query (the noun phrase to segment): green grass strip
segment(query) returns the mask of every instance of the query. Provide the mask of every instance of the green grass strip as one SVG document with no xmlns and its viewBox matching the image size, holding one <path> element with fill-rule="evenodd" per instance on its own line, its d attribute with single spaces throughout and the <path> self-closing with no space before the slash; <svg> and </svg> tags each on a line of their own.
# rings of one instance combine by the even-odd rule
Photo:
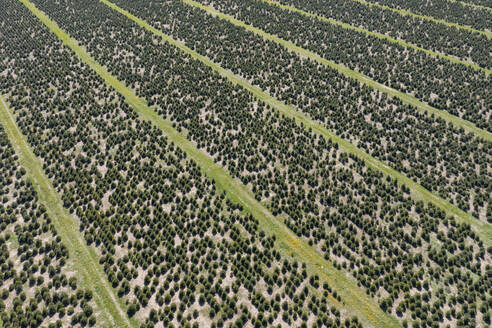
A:
<svg viewBox="0 0 492 328">
<path fill-rule="evenodd" d="M 187 4 L 203 10 L 212 15 L 228 21 L 237 26 L 239 26 L 260 36 L 267 40 L 275 42 L 292 51 L 316 61 L 319 63 L 332 68 L 347 76 L 355 79 L 390 96 L 397 97 L 403 102 L 414 106 L 418 109 L 429 114 L 433 114 L 454 125 L 478 136 L 488 141 L 492 141 L 492 133 L 479 128 L 473 123 L 453 115 L 446 111 L 435 108 L 419 100 L 415 97 L 379 83 L 360 73 L 345 66 L 323 58 L 314 52 L 307 50 L 296 45 L 293 42 L 282 39 L 253 26 L 249 25 L 242 21 L 238 20 L 231 16 L 223 13 L 211 7 L 204 5 L 193 0 L 180 0 Z"/>
<path fill-rule="evenodd" d="M 370 7 L 374 6 L 385 10 L 389 10 L 399 14 L 433 22 L 440 24 L 443 24 L 447 26 L 469 31 L 474 33 L 478 33 L 483 35 L 490 39 L 492 36 L 492 32 L 479 30 L 468 26 L 446 21 L 446 20 L 434 18 L 434 17 L 418 14 L 413 12 L 401 9 L 389 7 L 389 6 L 368 2 L 364 0 L 352 0 L 368 6 Z"/>
<path fill-rule="evenodd" d="M 79 277 L 79 286 L 93 291 L 95 301 L 97 306 L 96 313 L 102 313 L 98 318 L 98 326 L 113 327 L 134 327 L 129 322 L 124 309 L 117 302 L 112 288 L 106 280 L 106 276 L 98 262 L 98 257 L 93 249 L 88 247 L 78 231 L 78 223 L 63 206 L 63 203 L 59 195 L 53 187 L 50 180 L 45 176 L 41 162 L 33 153 L 29 145 L 17 126 L 13 114 L 0 96 L 0 122 L 4 127 L 19 159 L 20 164 L 24 167 L 38 195 L 40 203 L 45 206 L 55 228 L 69 252 L 69 256 Z M 104 319 L 104 325 L 100 319 Z"/>
<path fill-rule="evenodd" d="M 114 88 L 125 97 L 125 101 L 137 112 L 142 119 L 149 121 L 162 130 L 164 134 L 198 164 L 206 175 L 213 179 L 218 188 L 225 191 L 232 200 L 241 203 L 247 211 L 251 213 L 259 222 L 265 232 L 275 235 L 279 246 L 285 252 L 301 259 L 306 263 L 310 271 L 316 273 L 333 287 L 345 302 L 345 308 L 365 322 L 377 327 L 400 327 L 396 318 L 382 311 L 376 302 L 358 287 L 354 278 L 335 268 L 310 246 L 291 231 L 265 208 L 262 204 L 255 200 L 253 194 L 242 184 L 231 176 L 221 167 L 214 163 L 208 155 L 200 150 L 182 134 L 172 127 L 172 122 L 164 119 L 156 112 L 148 106 L 144 99 L 137 97 L 134 92 L 113 76 L 102 66 L 98 63 L 73 39 L 30 3 L 29 8 L 43 17 L 42 21 L 69 47 L 88 65 L 102 77 L 106 83 Z M 28 4 L 28 0 L 20 0 Z M 102 1 L 110 5 L 107 1 Z"/>
<path fill-rule="evenodd" d="M 99 0 L 102 2 L 131 19 L 139 25 L 158 36 L 162 37 L 163 40 L 177 47 L 194 58 L 199 60 L 232 82 L 241 86 L 250 92 L 257 98 L 265 102 L 275 109 L 287 116 L 293 118 L 307 129 L 311 129 L 316 133 L 339 144 L 340 148 L 347 152 L 355 155 L 364 160 L 367 165 L 374 169 L 378 170 L 391 177 L 397 179 L 400 184 L 403 184 L 410 188 L 412 195 L 415 199 L 429 202 L 442 209 L 449 215 L 457 217 L 461 222 L 465 222 L 471 225 L 487 245 L 492 245 L 492 226 L 475 218 L 431 192 L 399 172 L 361 150 L 345 139 L 341 138 L 317 121 L 313 120 L 307 115 L 299 111 L 293 105 L 288 105 L 264 92 L 259 88 L 250 84 L 249 82 L 228 70 L 223 68 L 206 57 L 199 54 L 183 44 L 173 39 L 161 31 L 153 27 L 143 20 L 135 16 L 107 0 Z"/>
<path fill-rule="evenodd" d="M 399 40 L 386 35 L 355 26 L 330 18 L 305 11 L 289 5 L 285 5 L 273 0 L 260 0 L 268 4 L 276 6 L 282 9 L 301 14 L 308 17 L 314 18 L 318 20 L 342 27 L 343 28 L 355 31 L 393 43 L 422 52 L 433 57 L 444 59 L 454 63 L 461 64 L 472 68 L 476 70 L 484 71 L 487 75 L 492 73 L 492 69 L 484 68 L 476 64 L 462 60 L 458 58 L 423 48 L 402 40 Z"/>
</svg>

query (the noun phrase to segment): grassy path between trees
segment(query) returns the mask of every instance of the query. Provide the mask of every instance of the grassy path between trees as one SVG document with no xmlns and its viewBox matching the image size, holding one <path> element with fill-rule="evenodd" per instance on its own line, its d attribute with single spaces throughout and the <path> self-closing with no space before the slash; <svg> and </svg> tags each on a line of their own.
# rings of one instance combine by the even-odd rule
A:
<svg viewBox="0 0 492 328">
<path fill-rule="evenodd" d="M 484 31 L 476 29 L 472 27 L 451 22 L 442 19 L 438 19 L 433 17 L 415 13 L 410 11 L 396 8 L 393 8 L 388 6 L 370 2 L 363 0 L 350 0 L 355 1 L 370 7 L 373 6 L 386 10 L 389 10 L 394 12 L 405 16 L 409 16 L 420 19 L 430 21 L 459 29 L 466 30 L 475 33 L 483 34 L 488 38 L 492 38 L 492 31 Z"/>
<path fill-rule="evenodd" d="M 324 22 L 339 26 L 343 28 L 366 34 L 367 35 L 381 39 L 409 48 L 422 52 L 433 57 L 444 59 L 454 63 L 465 65 L 474 69 L 483 71 L 487 74 L 492 74 L 492 69 L 484 68 L 476 64 L 468 62 L 452 56 L 426 49 L 405 41 L 396 39 L 381 33 L 370 31 L 366 29 L 354 26 L 337 20 L 302 10 L 293 6 L 282 4 L 274 0 L 260 0 L 270 5 L 276 6 L 282 9 L 297 13 Z"/>
<path fill-rule="evenodd" d="M 78 230 L 78 224 L 74 217 L 70 215 L 64 207 L 61 198 L 54 188 L 51 182 L 44 173 L 41 162 L 33 153 L 29 145 L 17 126 L 13 115 L 2 97 L 0 97 L 0 122 L 4 127 L 10 141 L 13 146 L 22 166 L 27 172 L 28 177 L 33 184 L 38 195 L 40 203 L 45 206 L 55 228 L 69 252 L 69 257 L 78 275 L 78 280 L 81 287 L 92 290 L 96 304 L 96 313 L 99 313 L 97 326 L 114 327 L 137 327 L 128 320 L 125 310 L 122 305 L 118 303 L 112 288 L 106 280 L 106 276 L 98 262 L 98 258 L 94 250 L 87 246 Z"/>
<path fill-rule="evenodd" d="M 208 155 L 200 150 L 182 134 L 172 127 L 172 123 L 164 119 L 156 112 L 146 104 L 145 100 L 136 96 L 134 92 L 114 77 L 103 67 L 92 58 L 78 43 L 62 30 L 42 12 L 27 0 L 20 0 L 56 35 L 88 65 L 104 79 L 106 83 L 114 88 L 125 97 L 125 101 L 138 113 L 143 120 L 149 121 L 162 130 L 164 134 L 199 165 L 204 173 L 214 181 L 219 190 L 223 190 L 231 200 L 239 203 L 259 221 L 261 227 L 265 232 L 276 236 L 277 245 L 285 255 L 292 256 L 307 264 L 308 272 L 320 275 L 320 279 L 327 282 L 340 296 L 344 302 L 343 306 L 350 314 L 357 315 L 362 322 L 377 327 L 401 327 L 396 318 L 382 311 L 375 300 L 369 297 L 363 290 L 358 287 L 355 279 L 344 272 L 337 269 L 310 246 L 291 231 L 278 219 L 271 214 L 262 204 L 255 200 L 253 194 L 237 180 L 233 178 L 221 167 L 214 163 Z"/>
<path fill-rule="evenodd" d="M 492 133 L 479 128 L 473 123 L 453 115 L 446 111 L 435 108 L 419 100 L 415 97 L 382 84 L 375 81 L 363 74 L 349 68 L 345 66 L 326 59 L 315 53 L 300 47 L 290 41 L 285 40 L 252 26 L 229 15 L 221 12 L 211 7 L 202 4 L 193 0 L 180 0 L 187 4 L 203 10 L 216 17 L 226 20 L 235 25 L 241 27 L 262 37 L 267 40 L 273 41 L 290 50 L 300 55 L 314 60 L 323 65 L 330 67 L 347 76 L 355 79 L 392 97 L 397 97 L 404 103 L 415 106 L 418 110 L 434 115 L 456 126 L 474 134 L 488 141 L 492 141 Z"/>
</svg>

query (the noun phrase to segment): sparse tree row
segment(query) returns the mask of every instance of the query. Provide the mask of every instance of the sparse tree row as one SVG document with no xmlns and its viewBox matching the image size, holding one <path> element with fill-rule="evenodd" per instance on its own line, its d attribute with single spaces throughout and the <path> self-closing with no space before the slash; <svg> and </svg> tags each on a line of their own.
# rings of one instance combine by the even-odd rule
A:
<svg viewBox="0 0 492 328">
<path fill-rule="evenodd" d="M 128 315 L 137 317 L 144 327 L 242 327 L 246 326 L 263 327 L 362 327 L 360 321 L 329 301 L 331 296 L 344 304 L 336 292 L 318 278 L 307 273 L 305 264 L 283 257 L 276 248 L 274 237 L 265 235 L 253 217 L 215 191 L 214 183 L 203 176 L 198 166 L 163 136 L 161 131 L 137 119 L 135 114 L 122 100 L 121 96 L 106 86 L 102 80 L 68 50 L 17 0 L 5 0 L 7 24 L 1 24 L 1 33 L 9 37 L 1 39 L 0 91 L 7 94 L 21 130 L 27 136 L 35 154 L 43 160 L 43 168 L 62 197 L 66 208 L 80 220 L 80 230 L 88 244 L 95 248 L 109 280 L 119 296 L 126 302 Z M 10 162 L 2 159 L 2 166 Z"/>
<path fill-rule="evenodd" d="M 13 327 L 91 327 L 96 325 L 96 315 L 93 309 L 94 304 L 92 292 L 79 287 L 76 275 L 68 266 L 69 256 L 67 249 L 57 234 L 45 207 L 38 202 L 38 196 L 30 180 L 27 179 L 25 169 L 21 167 L 4 129 L 0 123 L 0 319 L 4 328 Z M 0 14 L 0 30 L 3 35 L 11 35 L 15 28 L 9 24 L 13 22 L 12 17 L 19 14 L 9 5 Z M 5 64 L 5 53 L 10 48 L 5 48 L 3 39 L 0 43 L 0 75 L 10 74 L 11 72 Z"/>
<path fill-rule="evenodd" d="M 280 99 L 293 104 L 373 156 L 385 162 L 432 191 L 481 220 L 492 221 L 491 182 L 492 144 L 459 130 L 442 120 L 425 115 L 415 109 L 346 77 L 324 66 L 302 59 L 272 42 L 268 42 L 226 22 L 212 17 L 201 11 L 185 5 L 178 1 L 158 4 L 149 8 L 142 2 L 125 2 L 124 7 L 129 8 L 163 29 L 199 52 L 208 56 L 221 65 L 246 78 L 266 91 Z M 114 74 L 120 76 L 131 86 L 136 86 L 135 73 L 130 77 L 122 76 L 129 67 L 115 68 L 115 64 L 127 50 L 116 51 L 109 33 L 104 32 L 98 33 L 98 38 L 92 38 L 92 31 L 98 30 L 98 22 L 81 24 L 81 18 L 72 17 L 83 13 L 84 7 L 76 15 L 62 2 L 37 3 L 41 6 L 81 42 L 87 45 L 93 56 L 113 69 Z M 140 95 L 147 97 L 151 104 L 160 104 L 151 97 L 162 88 L 151 78 L 154 88 Z M 153 70 L 148 66 L 141 68 L 146 78 Z M 116 14 L 107 19 L 122 20 Z"/>
<path fill-rule="evenodd" d="M 295 232 L 341 269 L 353 275 L 367 293 L 378 300 L 381 308 L 399 318 L 403 324 L 412 327 L 487 326 L 490 322 L 492 248 L 486 248 L 469 226 L 457 222 L 436 208 L 412 200 L 404 187 L 365 166 L 361 161 L 338 150 L 337 145 L 320 138 L 270 109 L 239 87 L 232 85 L 200 63 L 167 44 L 158 45 L 155 38 L 123 16 L 96 1 L 70 1 L 69 10 L 52 5 L 40 4 L 56 21 L 76 35 L 98 61 L 105 65 L 117 76 L 131 86 L 163 115 L 171 118 L 193 141 L 251 189 L 257 199 L 263 202 Z M 82 21 L 93 33 L 91 37 L 83 37 L 84 29 L 73 31 L 71 25 L 80 25 Z"/>
<path fill-rule="evenodd" d="M 337 62 L 362 73 L 378 82 L 403 92 L 411 94 L 435 107 L 449 112 L 454 115 L 473 122 L 482 129 L 492 131 L 492 122 L 490 118 L 492 107 L 492 98 L 491 93 L 492 77 L 464 65 L 450 62 L 444 59 L 436 58 L 419 51 L 355 31 L 346 29 L 297 13 L 291 12 L 258 0 L 237 1 L 233 0 L 216 0 L 212 3 L 218 9 L 252 25 L 314 52 L 329 60 Z M 487 59 L 492 60 L 489 53 L 492 48 L 492 39 L 484 42 L 488 45 Z M 211 0 L 200 0 L 206 4 L 212 4 Z M 491 61 L 484 67 L 492 67 Z"/>
<path fill-rule="evenodd" d="M 477 64 L 483 67 L 491 67 L 490 54 L 490 40 L 485 35 L 413 17 L 402 15 L 393 11 L 379 8 L 375 6 L 370 7 L 355 1 L 335 0 L 278 0 L 278 2 L 290 5 L 303 10 L 345 22 L 354 26 L 358 26 L 368 30 L 381 33 L 397 39 L 401 39 L 421 47 L 461 58 L 465 60 L 470 59 Z"/>
<path fill-rule="evenodd" d="M 387 6 L 393 8 L 406 10 L 411 12 L 444 20 L 450 22 L 472 27 L 483 31 L 491 29 L 492 23 L 492 13 L 482 9 L 469 6 L 463 4 L 458 1 L 440 0 L 365 0 L 369 2 Z"/>
</svg>

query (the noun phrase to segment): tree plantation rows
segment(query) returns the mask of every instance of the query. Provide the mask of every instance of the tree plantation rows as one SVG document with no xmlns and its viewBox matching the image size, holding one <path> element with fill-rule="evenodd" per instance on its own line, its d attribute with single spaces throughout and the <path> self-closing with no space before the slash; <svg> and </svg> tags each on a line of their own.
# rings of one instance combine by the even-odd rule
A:
<svg viewBox="0 0 492 328">
<path fill-rule="evenodd" d="M 19 164 L 14 151 L 3 129 L 0 125 L 0 148 L 1 152 L 0 173 L 0 250 L 0 264 L 1 268 L 0 281 L 0 319 L 5 327 L 57 327 L 73 325 L 83 327 L 96 325 L 96 316 L 93 309 L 92 292 L 79 288 L 76 275 L 69 268 L 68 252 L 62 243 L 53 226 L 44 206 L 40 204 L 33 186 L 25 176 L 25 171 Z"/>
<path fill-rule="evenodd" d="M 245 90 L 226 81 L 205 66 L 166 43 L 160 43 L 156 37 L 98 1 L 79 1 L 35 3 L 83 45 L 94 58 L 148 101 L 160 114 L 173 120 L 178 128 L 253 192 L 256 198 L 269 207 L 294 232 L 336 265 L 356 278 L 360 287 L 377 300 L 381 308 L 397 317 L 402 324 L 414 327 L 487 326 L 490 320 L 490 280 L 492 248 L 487 247 L 469 227 L 448 216 L 441 210 L 410 198 L 405 187 L 369 168 L 359 159 L 338 150 L 338 146 L 301 127 L 254 98 Z M 327 69 L 299 59 L 271 43 L 255 40 L 248 41 L 258 46 L 258 51 L 273 49 L 260 57 L 268 66 L 259 66 L 266 76 L 278 74 L 277 86 L 283 88 L 281 75 L 295 76 L 290 67 L 302 68 L 312 66 L 303 73 L 317 79 L 317 74 L 327 74 Z M 467 143 L 474 138 L 441 122 L 447 138 L 456 138 L 457 142 Z M 331 73 L 338 86 L 348 85 L 342 92 L 365 89 L 350 81 L 346 82 L 337 74 Z M 424 122 L 432 119 L 396 103 L 384 103 L 388 108 L 399 106 Z M 244 53 L 244 60 L 250 59 L 248 42 L 236 37 L 235 41 Z M 366 101 L 387 101 L 392 101 L 367 89 Z M 167 25 L 178 26 L 185 18 L 170 9 L 167 15 L 176 15 L 176 21 L 168 21 Z M 202 48 L 219 53 L 218 43 L 211 41 Z M 256 74 L 249 79 L 262 78 L 255 68 L 258 62 L 250 62 L 250 70 Z M 223 44 L 232 44 L 225 33 L 219 33 Z M 144 211 L 150 207 L 154 210 L 151 203 L 142 202 L 139 207 Z M 185 19 L 191 28 L 195 26 L 191 13 Z M 165 175 L 155 169 L 148 173 L 152 177 Z M 141 187 L 146 190 L 157 183 L 155 179 Z M 214 60 L 227 67 L 227 61 L 218 56 Z M 233 61 L 241 71 L 249 66 Z M 231 62 L 240 56 L 239 52 L 232 52 Z M 138 135 L 152 135 L 151 127 Z M 214 23 L 207 21 L 206 26 L 213 32 Z M 200 33 L 205 25 L 193 31 L 206 40 Z M 431 128 L 435 123 L 428 123 L 428 131 L 440 131 Z M 482 140 L 474 152 L 485 146 Z M 137 192 L 125 201 L 139 197 Z M 122 222 L 128 222 L 133 215 L 128 215 Z M 154 15 L 164 17 L 165 10 Z M 181 196 L 175 204 L 184 204 Z M 124 252 L 115 247 L 115 255 Z M 125 173 L 139 171 L 133 167 Z M 181 234 L 176 228 L 171 235 Z M 74 203 L 80 197 L 73 195 Z M 108 214 L 99 220 L 108 220 Z M 164 215 L 164 223 L 170 220 Z M 306 102 L 317 100 L 313 97 Z"/>
<path fill-rule="evenodd" d="M 8 100 L 16 115 L 18 124 L 36 154 L 43 162 L 43 168 L 62 197 L 66 208 L 80 220 L 80 230 L 88 245 L 95 248 L 100 257 L 100 264 L 119 297 L 125 302 L 128 316 L 138 318 L 142 327 L 197 326 L 217 327 L 272 326 L 362 327 L 359 320 L 339 307 L 343 302 L 334 290 L 316 276 L 307 273 L 305 264 L 285 257 L 275 248 L 275 238 L 264 233 L 251 215 L 243 212 L 241 206 L 228 201 L 201 172 L 197 165 L 149 123 L 138 120 L 135 114 L 115 91 L 105 86 L 104 82 L 65 48 L 17 1 L 7 0 L 9 21 L 28 28 L 8 29 L 2 24 L 2 32 L 10 36 L 2 41 L 1 91 L 9 94 Z M 84 304 L 84 298 L 91 298 L 83 293 L 77 304 Z M 65 326 L 79 324 L 75 321 Z M 30 323 L 26 327 L 38 326 Z"/>
<path fill-rule="evenodd" d="M 173 26 L 175 31 L 170 31 L 177 39 L 186 41 L 189 46 L 254 83 L 278 98 L 293 104 L 372 155 L 386 162 L 432 191 L 480 219 L 486 221 L 492 220 L 491 183 L 492 144 L 455 128 L 443 120 L 430 117 L 413 108 L 344 76 L 329 68 L 303 59 L 273 43 L 266 41 L 228 23 L 214 18 L 179 2 L 167 2 L 148 9 L 150 20 L 158 19 L 157 26 Z M 120 20 L 125 21 L 124 17 L 107 9 L 103 12 L 110 16 L 106 18 L 107 24 L 101 27 L 100 20 L 90 19 L 94 14 L 82 4 L 78 13 L 71 9 L 79 2 L 71 2 L 70 8 L 63 3 L 42 4 L 38 2 L 40 6 L 77 39 L 87 46 L 90 53 L 129 85 L 134 87 L 147 81 L 149 90 L 139 92 L 151 103 L 163 108 L 167 107 L 166 100 L 157 98 L 155 93 L 162 92 L 173 73 L 162 75 L 162 83 L 150 74 L 161 74 L 168 64 L 154 63 L 161 68 L 157 71 L 152 67 L 153 55 L 161 63 L 163 57 L 152 54 L 133 55 L 138 51 L 127 49 L 138 42 L 143 51 L 149 51 L 148 35 L 140 40 L 130 40 L 132 29 L 121 29 L 114 22 Z M 145 58 L 138 69 L 132 58 Z M 113 38 L 114 30 L 123 35 L 118 41 Z M 87 7 L 99 6 L 103 10 L 105 6 L 94 1 L 94 5 L 86 3 Z M 145 2 L 127 2 L 124 7 L 141 4 Z M 100 31 L 95 38 L 89 31 Z M 223 94 L 217 94 L 218 101 L 222 102 Z M 230 139 L 238 138 L 234 132 Z M 216 115 L 207 119 L 216 120 Z"/>
<path fill-rule="evenodd" d="M 330 67 L 292 51 L 279 44 L 183 1 L 111 1 L 192 50 L 176 47 L 101 0 L 2 0 L 0 19 L 0 75 L 0 110 L 11 109 L 0 116 L 0 327 L 118 327 L 114 313 L 104 307 L 111 301 L 128 327 L 355 327 L 398 326 L 407 328 L 488 327 L 492 325 L 492 245 L 487 230 L 492 222 L 492 143 L 487 139 L 376 89 Z M 389 87 L 400 90 L 491 132 L 492 80 L 484 71 L 429 56 L 416 50 L 287 10 L 263 0 L 200 0 L 203 4 L 361 73 Z M 458 1 L 364 1 L 278 0 L 301 9 L 375 31 L 490 68 L 491 41 L 486 36 L 383 8 L 387 6 L 485 30 L 490 26 L 490 11 Z M 75 234 L 98 262 L 94 271 L 107 285 L 108 300 L 78 272 L 82 262 L 64 242 L 69 234 L 57 224 L 57 213 L 45 199 L 22 155 L 16 155 L 24 146 L 14 138 L 14 127 L 23 134 L 64 207 L 78 227 Z M 383 174 L 386 164 L 450 203 L 439 208 L 414 193 L 412 185 Z M 283 114 L 265 95 L 272 96 L 320 124 L 312 128 Z M 237 83 L 198 55 L 202 55 L 258 88 L 259 92 Z M 348 147 L 322 136 L 324 127 L 368 154 L 346 152 Z M 349 294 L 341 290 L 336 278 L 347 277 Z M 225 184 L 213 171 L 234 177 Z M 488 6 L 486 0 L 465 0 L 475 5 Z M 117 83 L 111 77 L 127 86 L 139 99 Z M 53 23 L 69 34 L 73 40 L 63 35 Z M 12 112 L 12 124 L 3 122 Z"/>
<path fill-rule="evenodd" d="M 213 4 L 218 9 L 265 31 L 290 41 L 304 48 L 311 50 L 325 58 L 342 64 L 358 71 L 384 85 L 413 95 L 432 106 L 475 123 L 481 128 L 492 131 L 492 123 L 490 119 L 492 100 L 489 87 L 492 83 L 492 77 L 469 67 L 433 57 L 422 52 L 359 32 L 351 30 L 270 5 L 260 0 L 237 1 L 233 0 L 201 0 L 206 4 Z M 488 49 L 492 49 L 492 42 L 488 42 Z M 492 59 L 489 52 L 487 58 Z M 485 67 L 491 67 L 490 63 Z"/>
<path fill-rule="evenodd" d="M 394 38 L 404 40 L 408 42 L 427 49 L 455 56 L 464 60 L 469 59 L 483 67 L 491 67 L 490 56 L 491 40 L 484 35 L 434 22 L 400 14 L 390 10 L 364 4 L 355 1 L 335 0 L 278 0 L 279 3 L 291 5 L 303 10 L 339 20 L 354 26 L 358 26 L 368 30 L 385 34 Z"/>
<path fill-rule="evenodd" d="M 78 285 L 76 273 L 71 272 L 68 251 L 57 234 L 44 206 L 39 203 L 37 194 L 33 185 L 26 177 L 26 171 L 20 165 L 16 154 L 3 128 L 0 124 L 0 225 L 1 229 L 0 236 L 0 318 L 3 327 L 29 327 L 94 326 L 97 321 L 93 307 L 92 292 L 82 289 Z M 9 6 L 1 15 L 3 22 L 17 14 L 16 9 Z M 2 31 L 15 38 L 14 29 L 2 22 L 1 27 Z M 4 42 L 2 42 L 1 59 L 6 60 Z M 29 32 L 34 27 L 30 24 L 24 24 L 24 28 Z M 2 75 L 6 67 L 2 66 Z"/>
</svg>

